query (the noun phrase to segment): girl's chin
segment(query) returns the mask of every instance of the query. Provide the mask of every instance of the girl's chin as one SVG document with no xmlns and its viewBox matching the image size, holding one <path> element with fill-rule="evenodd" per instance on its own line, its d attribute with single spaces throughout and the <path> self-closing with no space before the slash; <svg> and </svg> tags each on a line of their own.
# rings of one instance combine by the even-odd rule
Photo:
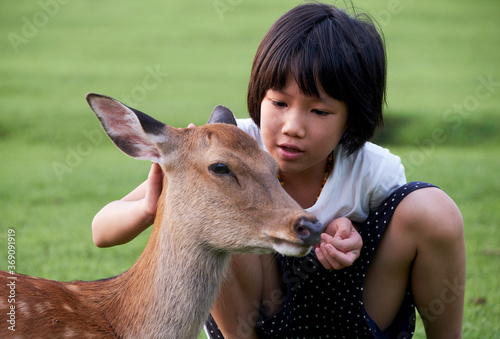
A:
<svg viewBox="0 0 500 339">
<path fill-rule="evenodd" d="M 302 171 L 303 169 L 300 165 L 300 164 L 296 162 L 293 162 L 282 160 L 277 162 L 281 172 L 292 174 L 293 173 L 298 173 Z"/>
</svg>

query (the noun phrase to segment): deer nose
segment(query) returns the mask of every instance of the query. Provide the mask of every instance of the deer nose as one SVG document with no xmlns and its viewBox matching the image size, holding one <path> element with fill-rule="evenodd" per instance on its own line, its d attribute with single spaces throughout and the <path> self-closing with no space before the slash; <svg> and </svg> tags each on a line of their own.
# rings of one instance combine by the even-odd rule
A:
<svg viewBox="0 0 500 339">
<path fill-rule="evenodd" d="M 317 221 L 313 221 L 309 220 L 304 217 L 298 219 L 294 226 L 294 227 L 299 239 L 303 241 L 304 245 L 311 246 L 315 245 L 319 243 L 321 239 L 321 234 L 324 228 L 321 222 Z"/>
</svg>

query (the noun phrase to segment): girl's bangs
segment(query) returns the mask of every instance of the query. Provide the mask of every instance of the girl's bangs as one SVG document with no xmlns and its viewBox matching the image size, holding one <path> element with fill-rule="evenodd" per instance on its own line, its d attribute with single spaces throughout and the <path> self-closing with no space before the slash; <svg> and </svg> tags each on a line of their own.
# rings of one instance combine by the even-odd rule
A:
<svg viewBox="0 0 500 339">
<path fill-rule="evenodd" d="M 334 62 L 335 55 L 325 55 L 317 42 L 306 39 L 296 48 L 291 49 L 292 51 L 278 59 L 270 73 L 272 76 L 268 79 L 272 82 L 270 88 L 277 90 L 281 90 L 286 83 L 287 77 L 292 76 L 297 84 L 301 92 L 305 95 L 319 97 L 320 91 L 324 91 L 328 95 L 338 100 L 345 100 L 343 93 L 341 84 L 344 77 L 343 72 L 339 64 Z"/>
</svg>

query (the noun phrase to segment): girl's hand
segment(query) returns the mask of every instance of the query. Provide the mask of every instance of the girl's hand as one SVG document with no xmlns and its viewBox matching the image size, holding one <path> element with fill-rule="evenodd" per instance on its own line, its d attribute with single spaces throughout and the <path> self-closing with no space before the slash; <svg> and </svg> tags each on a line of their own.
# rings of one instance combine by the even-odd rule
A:
<svg viewBox="0 0 500 339">
<path fill-rule="evenodd" d="M 159 164 L 153 163 L 149 173 L 147 179 L 143 185 L 145 185 L 145 189 L 145 193 L 141 193 L 141 191 L 144 192 L 144 189 L 139 188 L 137 192 L 133 192 L 127 196 L 122 199 L 124 200 L 140 200 L 140 208 L 145 217 L 146 224 L 152 224 L 155 218 L 157 209 L 157 204 L 162 190 L 163 176 L 161 168 Z M 193 128 L 196 126 L 192 123 L 190 123 L 187 128 Z M 143 198 L 139 195 L 144 194 Z"/>
<path fill-rule="evenodd" d="M 145 183 L 146 185 L 146 190 L 144 198 L 140 200 L 142 205 L 141 208 L 145 215 L 150 217 L 151 219 L 150 223 L 154 222 L 155 217 L 157 209 L 157 205 L 162 189 L 163 174 L 160 165 L 156 163 L 153 163 Z"/>
<path fill-rule="evenodd" d="M 321 241 L 319 245 L 315 246 L 315 251 L 318 259 L 325 268 L 329 270 L 333 269 L 338 270 L 352 265 L 359 256 L 363 243 L 361 237 L 354 227 L 349 219 L 345 218 L 339 218 L 334 220 L 326 227 L 325 231 L 321 236 Z"/>
</svg>

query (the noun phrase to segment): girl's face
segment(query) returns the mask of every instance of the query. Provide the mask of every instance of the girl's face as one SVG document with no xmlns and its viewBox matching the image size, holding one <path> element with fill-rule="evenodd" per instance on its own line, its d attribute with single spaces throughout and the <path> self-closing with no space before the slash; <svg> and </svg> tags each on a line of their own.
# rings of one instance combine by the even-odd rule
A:
<svg viewBox="0 0 500 339">
<path fill-rule="evenodd" d="M 260 126 L 263 140 L 267 149 L 273 157 L 277 161 L 282 172 L 308 175 L 306 174 L 324 173 L 327 158 L 339 142 L 347 127 L 348 111 L 346 104 L 331 97 L 321 90 L 319 97 L 307 96 L 300 92 L 299 87 L 291 75 L 281 90 L 268 90 L 261 104 L 261 117 Z"/>
</svg>

